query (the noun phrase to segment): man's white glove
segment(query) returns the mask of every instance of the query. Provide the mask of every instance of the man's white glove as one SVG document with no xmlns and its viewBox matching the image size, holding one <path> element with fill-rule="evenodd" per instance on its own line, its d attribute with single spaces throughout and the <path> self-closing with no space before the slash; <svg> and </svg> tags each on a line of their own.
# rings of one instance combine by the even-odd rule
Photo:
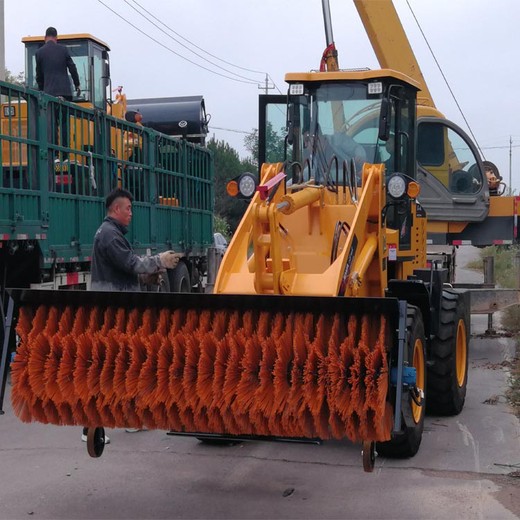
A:
<svg viewBox="0 0 520 520">
<path fill-rule="evenodd" d="M 159 259 L 162 267 L 168 269 L 174 269 L 178 265 L 179 261 L 181 255 L 170 250 L 159 254 Z"/>
</svg>

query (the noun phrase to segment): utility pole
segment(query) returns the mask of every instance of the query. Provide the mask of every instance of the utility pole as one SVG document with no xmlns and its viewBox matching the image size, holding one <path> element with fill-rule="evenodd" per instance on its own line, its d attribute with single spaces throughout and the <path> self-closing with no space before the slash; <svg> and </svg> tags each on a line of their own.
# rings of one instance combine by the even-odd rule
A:
<svg viewBox="0 0 520 520">
<path fill-rule="evenodd" d="M 269 77 L 267 72 L 265 75 L 265 84 L 263 85 L 258 84 L 258 89 L 265 89 L 265 94 L 267 95 L 269 90 L 275 89 L 273 84 L 269 84 Z M 2 0 L 0 0 L 0 1 L 4 1 Z"/>
<path fill-rule="evenodd" d="M 512 192 L 512 136 L 510 136 L 509 147 L 509 196 L 511 196 Z"/>
</svg>

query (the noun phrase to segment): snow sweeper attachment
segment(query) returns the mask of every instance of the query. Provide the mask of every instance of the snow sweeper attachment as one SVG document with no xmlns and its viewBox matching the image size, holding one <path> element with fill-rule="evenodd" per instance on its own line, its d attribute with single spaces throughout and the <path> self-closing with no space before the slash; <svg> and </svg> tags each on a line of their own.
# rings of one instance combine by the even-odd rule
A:
<svg viewBox="0 0 520 520">
<path fill-rule="evenodd" d="M 117 293 L 61 291 L 13 290 L 11 294 L 19 307 L 17 330 L 19 343 L 12 367 L 12 407 L 22 421 L 91 427 L 143 427 L 181 432 L 217 434 L 236 437 L 278 439 L 348 439 L 366 444 L 367 455 L 373 452 L 373 442 L 390 441 L 401 409 L 399 386 L 391 382 L 391 366 L 404 367 L 404 348 L 398 349 L 399 301 L 393 298 L 347 298 L 185 294 Z M 398 370 L 395 376 L 403 378 L 403 372 Z"/>
</svg>

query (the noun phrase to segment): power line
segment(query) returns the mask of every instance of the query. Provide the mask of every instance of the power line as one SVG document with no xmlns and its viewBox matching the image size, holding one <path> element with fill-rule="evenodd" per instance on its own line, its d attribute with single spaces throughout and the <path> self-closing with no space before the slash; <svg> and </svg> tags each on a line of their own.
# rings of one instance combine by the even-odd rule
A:
<svg viewBox="0 0 520 520">
<path fill-rule="evenodd" d="M 268 74 L 268 77 L 271 81 L 278 92 L 282 95 L 284 95 L 278 87 L 276 83 L 274 81 L 272 77 Z"/>
<path fill-rule="evenodd" d="M 151 36 L 147 33 L 142 30 L 137 26 L 125 18 L 106 4 L 101 0 L 96 0 L 101 4 L 136 30 L 165 49 L 188 62 L 194 65 L 207 71 L 230 80 L 242 83 L 258 85 L 257 81 L 248 81 L 228 76 L 208 68 L 191 60 L 175 51 L 161 42 Z"/>
<path fill-rule="evenodd" d="M 516 148 L 520 148 L 520 145 L 509 145 L 505 146 L 492 146 L 482 147 L 482 149 L 505 149 Z"/>
<path fill-rule="evenodd" d="M 131 0 L 145 12 L 165 27 L 170 31 L 178 36 L 199 50 L 220 61 L 227 64 L 248 72 L 256 73 L 261 74 L 265 74 L 265 72 L 246 68 L 227 61 L 212 54 L 208 51 L 200 47 L 194 43 L 177 32 L 155 16 L 135 0 Z"/>
<path fill-rule="evenodd" d="M 165 27 L 171 32 L 197 49 L 213 58 L 226 64 L 245 71 L 260 74 L 266 74 L 280 94 L 283 94 L 271 76 L 267 72 L 255 70 L 240 66 L 236 64 L 223 59 L 213 54 L 199 46 L 176 31 L 153 14 L 135 0 L 130 0 L 155 20 Z M 206 58 L 200 56 L 200 55 L 171 36 L 166 33 L 168 36 L 191 52 L 212 64 L 218 67 L 218 66 Z M 151 23 L 156 26 L 159 30 L 164 31 L 129 4 L 128 0 L 124 0 L 127 4 L 142 16 L 146 18 Z M 226 69 L 222 69 L 241 77 L 243 77 L 235 73 Z"/>
<path fill-rule="evenodd" d="M 221 127 L 213 126 L 209 126 L 209 129 L 213 129 L 231 132 L 236 133 L 244 134 L 249 135 L 253 133 L 255 131 L 254 130 L 250 132 L 234 129 L 225 128 Z"/>
<path fill-rule="evenodd" d="M 208 59 L 202 55 L 196 52 L 183 43 L 178 39 L 169 34 L 152 20 L 142 13 L 137 8 L 130 4 L 128 0 L 123 0 L 127 5 L 159 30 L 168 37 L 201 59 L 211 64 L 219 69 L 243 79 L 250 81 L 256 81 L 256 80 L 241 75 L 223 67 Z M 176 34 L 178 34 L 162 22 L 160 23 Z M 149 14 L 144 8 L 134 1 L 137 5 Z M 156 19 L 153 15 L 149 15 L 151 16 Z"/>
<path fill-rule="evenodd" d="M 439 63 L 419 22 L 408 0 L 406 2 L 419 29 L 436 64 L 447 86 L 449 91 L 465 122 L 474 141 L 482 156 L 485 158 L 469 123 L 445 75 L 442 68 Z"/>
</svg>

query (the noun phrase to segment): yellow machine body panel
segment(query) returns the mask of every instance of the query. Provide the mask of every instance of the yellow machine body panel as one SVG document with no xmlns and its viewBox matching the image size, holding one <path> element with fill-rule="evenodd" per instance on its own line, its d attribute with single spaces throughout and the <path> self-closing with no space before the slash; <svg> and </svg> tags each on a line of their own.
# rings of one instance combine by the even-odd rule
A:
<svg viewBox="0 0 520 520">
<path fill-rule="evenodd" d="M 371 80 L 376 81 L 380 78 L 394 77 L 396 79 L 407 83 L 412 86 L 419 88 L 419 83 L 409 76 L 396 69 L 384 68 L 379 70 L 345 71 L 323 72 L 313 72 L 287 73 L 284 80 L 289 83 L 304 82 L 313 82 L 354 81 Z"/>
<path fill-rule="evenodd" d="M 417 100 L 419 105 L 436 107 L 428 87 L 393 4 L 392 0 L 353 0 L 356 7 L 379 63 L 382 68 L 388 68 L 400 71 L 416 81 L 420 89 Z"/>
<path fill-rule="evenodd" d="M 72 40 L 88 40 L 96 43 L 103 47 L 108 51 L 110 50 L 110 47 L 103 41 L 92 35 L 88 33 L 78 33 L 74 34 L 60 34 L 58 37 L 58 42 L 62 41 L 65 42 Z M 39 36 L 27 36 L 22 38 L 23 44 L 36 42 L 37 43 L 41 42 L 42 44 L 45 40 L 44 34 Z"/>
<path fill-rule="evenodd" d="M 363 170 L 363 184 L 353 189 L 353 197 L 348 186 L 340 187 L 337 193 L 331 193 L 322 186 L 310 184 L 303 186 L 280 187 L 268 203 L 257 193 L 252 200 L 229 246 L 220 268 L 214 292 L 228 294 L 283 294 L 287 295 L 383 297 L 387 282 L 388 243 L 397 248 L 399 241 L 396 230 L 387 229 L 380 218 L 385 207 L 384 172 L 383 165 L 366 165 Z M 415 269 L 426 267 L 426 218 L 417 218 L 413 204 L 414 224 L 410 249 L 398 250 L 395 260 L 405 258 L 409 261 L 400 262 L 397 270 L 399 279 L 406 279 Z M 283 164 L 263 164 L 262 183 L 266 183 L 279 173 Z"/>
</svg>

